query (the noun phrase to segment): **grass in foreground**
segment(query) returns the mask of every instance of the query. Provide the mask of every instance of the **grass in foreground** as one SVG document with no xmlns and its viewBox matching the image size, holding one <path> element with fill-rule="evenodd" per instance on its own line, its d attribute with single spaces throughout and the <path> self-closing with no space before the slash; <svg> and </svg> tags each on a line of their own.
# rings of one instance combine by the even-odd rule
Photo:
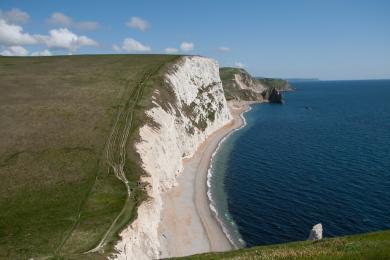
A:
<svg viewBox="0 0 390 260">
<path fill-rule="evenodd" d="M 145 80 L 145 76 L 157 71 L 176 58 L 175 56 L 157 55 L 101 55 L 97 56 L 31 57 L 0 57 L 0 237 L 0 258 L 16 259 L 34 257 L 80 257 L 82 253 L 96 246 L 125 205 L 126 206 L 107 240 L 109 244 L 106 249 L 110 250 L 118 232 L 135 216 L 137 206 L 146 196 L 138 184 L 139 176 L 143 173 L 137 163 L 139 159 L 133 148 L 133 143 L 138 139 L 137 130 L 145 121 L 144 110 L 150 107 L 150 97 L 153 90 L 158 86 L 160 79 L 153 76 Z M 126 148 L 126 159 L 124 170 L 132 190 L 131 197 L 128 201 L 125 185 L 117 179 L 106 163 L 105 152 L 107 142 L 119 111 L 130 108 L 132 122 Z M 138 88 L 143 80 L 142 91 Z M 139 93 L 136 100 L 133 93 Z"/>
<path fill-rule="evenodd" d="M 211 253 L 201 254 L 182 258 L 185 259 L 268 259 L 355 259 L 390 259 L 390 231 L 383 231 L 378 232 L 348 236 L 326 239 L 318 241 L 305 241 L 267 246 L 262 246 L 221 253 Z"/>
</svg>

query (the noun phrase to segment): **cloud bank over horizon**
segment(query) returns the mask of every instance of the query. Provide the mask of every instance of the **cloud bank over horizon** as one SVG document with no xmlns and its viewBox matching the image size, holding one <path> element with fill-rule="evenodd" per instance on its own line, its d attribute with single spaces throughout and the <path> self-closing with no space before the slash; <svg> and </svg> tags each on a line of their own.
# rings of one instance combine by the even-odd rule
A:
<svg viewBox="0 0 390 260">
<path fill-rule="evenodd" d="M 46 56 L 53 55 L 53 50 L 61 53 L 65 51 L 69 54 L 75 54 L 81 47 L 100 47 L 99 43 L 95 40 L 85 35 L 81 35 L 74 32 L 71 29 L 78 31 L 95 31 L 100 29 L 100 23 L 96 21 L 79 21 L 61 12 L 53 12 L 45 22 L 50 27 L 55 28 L 48 30 L 47 34 L 33 34 L 25 31 L 22 25 L 26 25 L 30 19 L 30 14 L 17 8 L 14 8 L 8 11 L 4 11 L 0 10 L 0 44 L 1 50 L 0 55 L 7 56 Z M 115 52 L 124 53 L 148 53 L 152 52 L 152 47 L 139 41 L 132 37 L 127 37 L 119 44 L 114 42 L 111 49 Z M 133 15 L 125 24 L 126 27 L 142 32 L 148 31 L 150 24 L 147 20 Z M 178 47 L 167 47 L 162 50 L 161 53 L 173 54 L 181 52 L 186 53 L 190 52 L 194 50 L 194 42 L 182 41 Z M 48 48 L 30 52 L 27 46 L 39 46 Z"/>
</svg>

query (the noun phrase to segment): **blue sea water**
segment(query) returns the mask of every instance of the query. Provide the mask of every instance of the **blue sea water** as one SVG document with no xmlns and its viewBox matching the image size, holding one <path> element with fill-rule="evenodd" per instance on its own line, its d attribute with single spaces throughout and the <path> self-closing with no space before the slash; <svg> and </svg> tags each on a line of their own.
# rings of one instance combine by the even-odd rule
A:
<svg viewBox="0 0 390 260">
<path fill-rule="evenodd" d="M 227 138 L 221 145 L 213 159 L 210 178 L 212 203 L 217 210 L 218 215 L 231 239 L 238 246 L 249 246 L 278 243 L 307 239 L 311 227 L 315 224 L 322 223 L 325 237 L 331 237 L 386 229 L 390 229 L 390 80 L 373 80 L 371 81 L 319 81 L 295 83 L 296 91 L 284 93 L 285 104 L 261 104 L 252 106 L 252 110 L 244 114 L 248 125 Z"/>
</svg>

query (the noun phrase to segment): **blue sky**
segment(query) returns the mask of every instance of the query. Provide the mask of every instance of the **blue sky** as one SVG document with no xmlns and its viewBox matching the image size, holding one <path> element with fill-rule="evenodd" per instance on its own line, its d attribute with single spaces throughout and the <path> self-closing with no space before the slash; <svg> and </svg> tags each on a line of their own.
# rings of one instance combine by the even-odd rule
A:
<svg viewBox="0 0 390 260">
<path fill-rule="evenodd" d="M 209 56 L 218 60 L 221 66 L 244 66 L 252 75 L 274 77 L 317 77 L 323 79 L 367 79 L 390 78 L 390 1 L 312 0 L 226 1 L 207 1 L 203 0 L 183 1 L 58 1 L 48 0 L 35 1 L 1 0 L 0 5 L 0 52 L 4 55 L 39 55 L 113 53 L 158 53 L 173 52 Z"/>
</svg>

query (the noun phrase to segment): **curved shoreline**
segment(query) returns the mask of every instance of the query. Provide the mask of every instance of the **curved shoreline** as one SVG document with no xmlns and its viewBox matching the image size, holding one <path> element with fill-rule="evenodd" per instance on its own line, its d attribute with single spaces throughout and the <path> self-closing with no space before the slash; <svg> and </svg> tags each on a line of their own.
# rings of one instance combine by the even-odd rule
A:
<svg viewBox="0 0 390 260">
<path fill-rule="evenodd" d="M 207 198 L 208 196 L 210 210 L 214 213 L 214 217 L 216 218 L 224 233 L 233 247 L 234 249 L 238 249 L 242 247 L 242 244 L 238 244 L 234 242 L 234 240 L 231 235 L 228 228 L 216 209 L 216 202 L 212 196 L 212 191 L 211 180 L 213 176 L 212 172 L 213 164 L 215 156 L 218 152 L 222 144 L 232 135 L 236 132 L 246 127 L 247 123 L 243 113 L 250 112 L 251 108 L 250 104 L 248 104 L 245 110 L 240 109 L 241 124 L 239 127 L 233 129 L 220 140 L 217 147 L 214 151 L 211 157 L 209 166 L 207 174 L 207 182 L 206 180 L 207 188 Z M 229 110 L 232 110 L 231 105 Z"/>
<path fill-rule="evenodd" d="M 248 110 L 250 104 L 255 102 L 229 102 L 229 106 L 230 112 L 233 118 L 232 121 L 209 136 L 198 148 L 193 157 L 183 160 L 184 164 L 184 172 L 177 177 L 177 185 L 163 194 L 163 200 L 164 204 L 161 216 L 161 221 L 159 227 L 159 239 L 161 251 L 159 257 L 166 257 L 183 256 L 212 251 L 225 251 L 234 249 L 215 214 L 210 207 L 210 202 L 208 194 L 207 178 L 212 158 L 216 151 L 221 141 L 236 130 L 241 129 L 246 121 L 243 118 L 242 113 Z"/>
</svg>

